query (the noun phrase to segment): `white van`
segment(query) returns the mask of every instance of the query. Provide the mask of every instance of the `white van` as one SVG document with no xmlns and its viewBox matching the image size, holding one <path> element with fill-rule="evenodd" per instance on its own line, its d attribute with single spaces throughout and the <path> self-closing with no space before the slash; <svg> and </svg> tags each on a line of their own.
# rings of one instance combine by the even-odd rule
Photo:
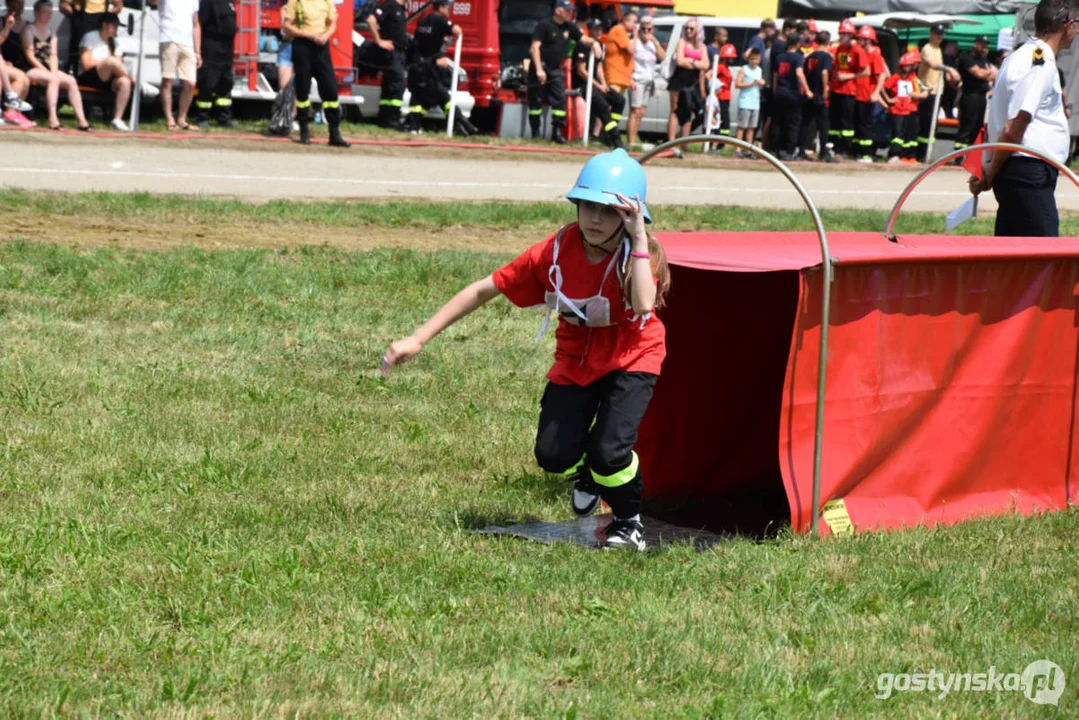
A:
<svg viewBox="0 0 1079 720">
<path fill-rule="evenodd" d="M 667 55 L 663 63 L 657 67 L 656 95 L 650 99 L 641 126 L 641 132 L 666 134 L 670 108 L 667 80 L 678 39 L 682 36 L 685 23 L 693 18 L 689 16 L 661 16 L 654 19 L 656 40 L 664 45 Z M 711 44 L 714 40 L 716 28 L 725 28 L 728 32 L 728 42 L 737 49 L 739 57 L 731 66 L 735 77 L 742 62 L 742 54 L 752 37 L 760 32 L 761 18 L 702 17 L 698 19 L 704 27 L 706 44 Z M 829 31 L 834 39 L 838 30 L 838 22 L 821 21 L 816 21 L 819 31 Z M 736 124 L 736 113 L 738 89 L 732 91 L 731 114 L 732 131 Z"/>
</svg>

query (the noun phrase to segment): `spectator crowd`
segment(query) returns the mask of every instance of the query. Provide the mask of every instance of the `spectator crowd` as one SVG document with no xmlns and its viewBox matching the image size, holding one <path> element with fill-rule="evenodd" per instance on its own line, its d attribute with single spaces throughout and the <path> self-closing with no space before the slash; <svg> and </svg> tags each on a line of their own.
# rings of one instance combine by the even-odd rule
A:
<svg viewBox="0 0 1079 720">
<path fill-rule="evenodd" d="M 708 44 L 702 19 L 686 18 L 680 35 L 666 46 L 656 39 L 656 19 L 627 9 L 620 17 L 576 18 L 572 0 L 556 0 L 551 17 L 535 25 L 524 74 L 531 134 L 567 143 L 568 97 L 591 96 L 591 114 L 585 131 L 609 147 L 622 147 L 621 123 L 624 117 L 628 144 L 638 145 L 645 111 L 665 83 L 670 107 L 666 130 L 668 140 L 705 129 L 765 147 L 783 160 L 872 161 L 887 147 L 888 163 L 925 161 L 937 102 L 944 117 L 958 119 L 957 148 L 973 144 L 984 122 L 987 104 L 1004 52 L 990 58 L 988 38 L 978 37 L 971 51 L 960 56 L 958 44 L 944 40 L 945 27 L 932 26 L 929 40 L 921 49 L 902 52 L 894 69 L 885 63 L 874 28 L 844 19 L 835 38 L 811 21 L 764 21 L 743 48 L 729 43 L 727 30 L 716 27 Z M 6 121 L 32 125 L 24 114 L 41 104 L 50 128 L 61 129 L 58 107 L 62 98 L 73 108 L 78 130 L 89 130 L 85 101 L 87 94 L 106 101 L 114 129 L 128 130 L 123 118 L 132 94 L 133 81 L 117 43 L 121 0 L 62 0 L 59 8 L 71 21 L 70 51 L 61 59 L 52 27 L 53 1 L 36 0 L 31 21 L 24 20 L 24 0 L 7 0 L 7 13 L 0 28 L 0 87 Z M 233 46 L 238 25 L 232 0 L 156 0 L 160 14 L 161 108 L 169 131 L 209 127 L 211 120 L 230 128 Z M 363 45 L 356 59 L 362 73 L 382 75 L 378 123 L 399 130 L 415 130 L 424 111 L 449 105 L 446 40 L 462 33 L 449 19 L 450 0 L 433 0 L 433 11 L 420 22 L 414 39 L 407 34 L 404 0 L 376 0 L 361 14 L 375 39 Z M 288 0 L 282 14 L 284 38 L 278 53 L 280 85 L 295 84 L 294 112 L 302 142 L 309 142 L 311 82 L 318 84 L 333 144 L 348 147 L 338 131 L 341 116 L 327 43 L 337 27 L 334 5 L 310 0 Z M 463 116 L 457 121 L 460 134 L 477 132 Z M 549 106 L 551 128 L 543 129 L 540 120 Z M 412 94 L 411 107 L 403 107 L 406 86 Z M 565 57 L 571 57 L 569 77 L 563 71 Z M 179 83 L 178 101 L 174 104 L 173 83 Z"/>
</svg>

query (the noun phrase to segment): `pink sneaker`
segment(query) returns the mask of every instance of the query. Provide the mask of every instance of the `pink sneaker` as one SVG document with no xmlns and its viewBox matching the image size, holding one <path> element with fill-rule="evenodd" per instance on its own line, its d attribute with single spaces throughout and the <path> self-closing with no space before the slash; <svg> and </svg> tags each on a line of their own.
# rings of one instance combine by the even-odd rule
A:
<svg viewBox="0 0 1079 720">
<path fill-rule="evenodd" d="M 16 110 L 9 110 L 4 110 L 2 117 L 7 122 L 15 124 L 24 129 L 36 127 L 36 123 L 33 122 L 20 112 Z"/>
</svg>

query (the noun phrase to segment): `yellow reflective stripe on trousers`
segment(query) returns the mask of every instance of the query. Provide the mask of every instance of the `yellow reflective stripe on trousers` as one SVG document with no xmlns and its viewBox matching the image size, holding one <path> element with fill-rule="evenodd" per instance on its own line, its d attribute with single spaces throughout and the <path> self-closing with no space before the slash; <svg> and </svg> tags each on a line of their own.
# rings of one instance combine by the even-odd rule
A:
<svg viewBox="0 0 1079 720">
<path fill-rule="evenodd" d="M 632 481 L 635 477 L 639 468 L 639 460 L 637 454 L 633 451 L 630 465 L 622 470 L 608 476 L 603 476 L 598 474 L 593 471 L 593 478 L 596 483 L 604 487 L 613 488 L 620 487 Z"/>
<path fill-rule="evenodd" d="M 614 129 L 618 127 L 618 122 L 614 120 L 611 121 L 604 126 L 604 132 L 609 132 Z"/>
<path fill-rule="evenodd" d="M 540 109 L 530 109 L 529 112 L 530 115 L 535 116 L 541 115 L 543 111 L 541 107 Z"/>
<path fill-rule="evenodd" d="M 565 110 L 551 109 L 551 115 L 555 117 L 565 117 L 567 113 Z"/>
<path fill-rule="evenodd" d="M 196 107 L 200 109 L 209 109 L 213 107 L 213 103 L 206 101 L 196 101 Z"/>
<path fill-rule="evenodd" d="M 216 105 L 222 107 L 228 107 L 232 105 L 232 98 L 217 98 L 215 101 Z"/>
<path fill-rule="evenodd" d="M 380 99 L 379 106 L 403 107 L 403 101 L 399 99 L 394 100 L 392 99 Z"/>
<path fill-rule="evenodd" d="M 311 107 L 311 100 L 306 100 L 304 101 L 296 101 L 296 108 L 304 108 Z"/>
<path fill-rule="evenodd" d="M 586 461 L 586 457 L 582 456 L 581 460 L 569 469 L 561 473 L 555 474 L 559 477 L 566 478 L 570 477 L 576 473 L 584 466 Z"/>
<path fill-rule="evenodd" d="M 329 109 L 338 108 L 340 105 L 339 101 L 325 101 L 322 103 L 323 109 Z"/>
</svg>

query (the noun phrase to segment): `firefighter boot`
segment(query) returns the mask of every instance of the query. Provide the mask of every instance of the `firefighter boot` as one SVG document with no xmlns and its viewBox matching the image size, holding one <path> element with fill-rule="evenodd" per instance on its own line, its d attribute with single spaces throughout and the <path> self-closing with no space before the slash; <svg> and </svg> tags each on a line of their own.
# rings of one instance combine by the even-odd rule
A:
<svg viewBox="0 0 1079 720">
<path fill-rule="evenodd" d="M 351 143 L 345 140 L 340 134 L 339 123 L 331 122 L 329 125 L 329 145 L 334 147 L 347 148 L 351 147 Z"/>
<path fill-rule="evenodd" d="M 310 120 L 307 113 L 302 110 L 298 113 L 298 120 L 300 129 L 299 144 L 310 145 L 311 143 L 311 139 L 309 127 Z"/>
</svg>

